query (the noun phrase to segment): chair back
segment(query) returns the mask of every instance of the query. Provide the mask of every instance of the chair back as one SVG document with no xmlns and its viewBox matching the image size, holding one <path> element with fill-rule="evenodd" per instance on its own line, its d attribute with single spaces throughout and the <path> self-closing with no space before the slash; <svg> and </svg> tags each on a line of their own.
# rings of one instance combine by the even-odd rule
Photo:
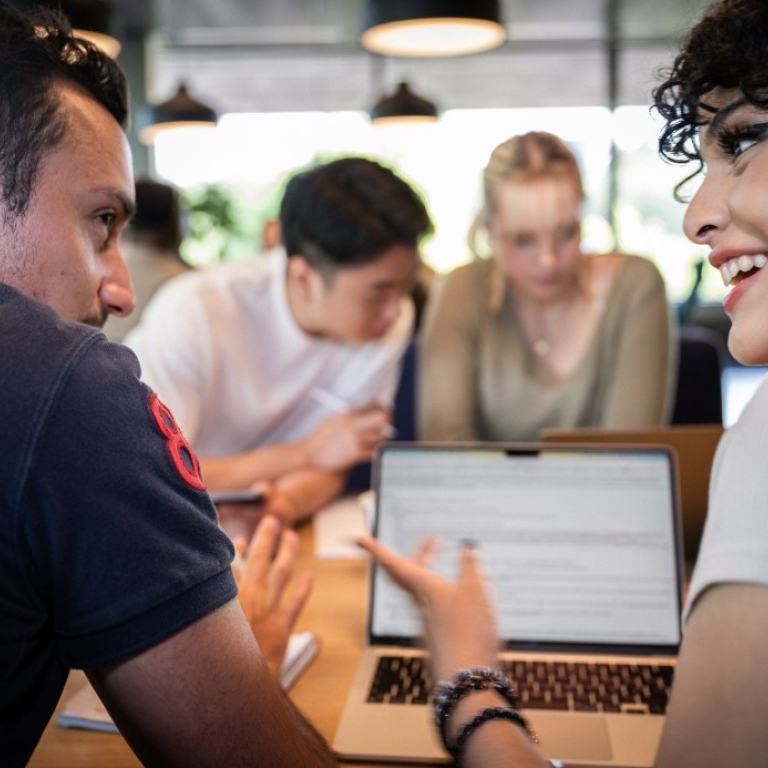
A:
<svg viewBox="0 0 768 768">
<path fill-rule="evenodd" d="M 417 432 L 416 403 L 417 369 L 420 339 L 419 334 L 414 334 L 402 358 L 400 380 L 396 393 L 393 406 L 393 425 L 396 430 L 396 441 L 415 441 Z M 346 492 L 355 492 L 369 489 L 371 481 L 371 466 L 369 462 L 354 466 L 349 476 L 346 487 Z"/>
<path fill-rule="evenodd" d="M 671 420 L 671 424 L 723 424 L 723 402 L 722 375 L 726 359 L 725 345 L 719 334 L 712 329 L 693 325 L 682 325 L 679 329 L 679 349 L 678 372 L 675 400 Z"/>
</svg>

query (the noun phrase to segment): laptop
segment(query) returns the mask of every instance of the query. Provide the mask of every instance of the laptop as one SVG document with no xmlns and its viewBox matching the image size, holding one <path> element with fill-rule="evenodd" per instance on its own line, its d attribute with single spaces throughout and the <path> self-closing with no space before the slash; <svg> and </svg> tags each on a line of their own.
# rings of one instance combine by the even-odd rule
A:
<svg viewBox="0 0 768 768">
<path fill-rule="evenodd" d="M 667 445 L 673 447 L 677 458 L 685 557 L 690 569 L 697 557 L 708 507 L 709 482 L 715 453 L 724 430 L 721 425 L 672 425 L 636 429 L 552 428 L 542 430 L 540 436 L 541 442 L 596 443 L 643 445 Z"/>
<path fill-rule="evenodd" d="M 521 710 L 536 733 L 545 756 L 565 766 L 616 766 L 643 768 L 653 763 L 664 720 L 665 705 L 680 640 L 684 565 L 674 452 L 668 448 L 542 444 L 482 444 L 388 443 L 379 448 L 374 463 L 374 533 L 384 544 L 402 553 L 411 553 L 423 535 L 438 534 L 445 542 L 433 567 L 449 576 L 456 576 L 457 543 L 469 537 L 478 543 L 505 648 L 500 657 L 520 690 Z M 417 682 L 407 694 L 399 691 L 400 682 L 418 681 L 425 667 L 419 617 L 409 599 L 378 566 L 371 566 L 365 649 L 332 743 L 340 759 L 410 763 L 450 763 L 433 725 L 429 680 Z M 610 698 L 603 704 L 585 690 L 594 681 Z M 547 691 L 529 676 L 543 673 L 554 690 Z M 647 683 L 628 681 L 635 672 Z"/>
</svg>

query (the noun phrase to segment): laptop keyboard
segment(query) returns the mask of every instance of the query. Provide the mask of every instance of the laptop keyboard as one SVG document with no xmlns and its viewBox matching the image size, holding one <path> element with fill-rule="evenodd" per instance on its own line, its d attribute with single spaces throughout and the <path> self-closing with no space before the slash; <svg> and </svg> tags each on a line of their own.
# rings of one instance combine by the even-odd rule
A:
<svg viewBox="0 0 768 768">
<path fill-rule="evenodd" d="M 537 709 L 665 714 L 674 671 L 672 665 L 629 665 L 619 664 L 551 662 L 514 660 L 500 662 L 500 667 L 514 683 L 517 688 L 521 709 Z M 428 704 L 432 683 L 425 659 L 421 657 L 384 656 L 380 658 L 368 698 L 368 702 L 396 704 Z"/>
</svg>

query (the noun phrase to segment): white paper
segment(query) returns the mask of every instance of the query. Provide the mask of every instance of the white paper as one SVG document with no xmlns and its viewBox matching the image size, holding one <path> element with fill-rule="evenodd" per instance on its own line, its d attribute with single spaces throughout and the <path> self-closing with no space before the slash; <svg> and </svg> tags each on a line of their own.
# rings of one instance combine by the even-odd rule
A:
<svg viewBox="0 0 768 768">
<path fill-rule="evenodd" d="M 320 649 L 319 643 L 316 637 L 312 632 L 307 631 L 302 633 L 294 634 L 290 636 L 286 652 L 280 672 L 281 685 L 285 691 L 289 690 L 301 674 L 318 653 Z"/>
<path fill-rule="evenodd" d="M 365 557 L 365 553 L 355 543 L 357 536 L 369 533 L 366 515 L 358 497 L 345 497 L 330 504 L 315 514 L 313 520 L 315 544 L 315 554 L 318 559 L 357 559 Z"/>
<path fill-rule="evenodd" d="M 86 683 L 68 702 L 65 709 L 57 716 L 58 723 L 65 727 L 82 728 L 113 733 L 118 733 L 118 730 L 104 706 L 90 683 Z"/>
</svg>

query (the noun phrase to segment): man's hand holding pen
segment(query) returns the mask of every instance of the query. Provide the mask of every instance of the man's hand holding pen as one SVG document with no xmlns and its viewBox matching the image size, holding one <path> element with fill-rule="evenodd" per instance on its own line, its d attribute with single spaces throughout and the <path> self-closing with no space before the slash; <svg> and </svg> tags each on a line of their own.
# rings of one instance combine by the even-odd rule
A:
<svg viewBox="0 0 768 768">
<path fill-rule="evenodd" d="M 348 469 L 356 464 L 370 460 L 374 449 L 383 441 L 394 436 L 390 411 L 380 405 L 373 404 L 365 406 L 352 408 L 324 419 L 318 426 L 304 441 L 310 463 L 317 468 L 335 471 Z"/>
</svg>

